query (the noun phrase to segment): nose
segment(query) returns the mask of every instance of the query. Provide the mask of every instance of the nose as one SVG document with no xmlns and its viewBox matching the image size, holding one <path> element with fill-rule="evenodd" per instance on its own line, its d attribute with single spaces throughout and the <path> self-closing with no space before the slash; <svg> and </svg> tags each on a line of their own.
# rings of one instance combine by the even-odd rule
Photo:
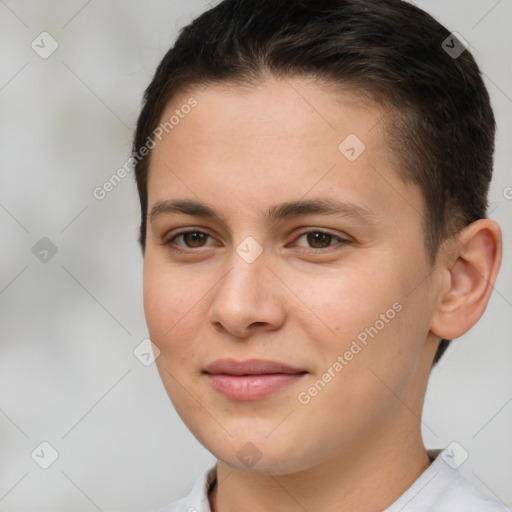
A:
<svg viewBox="0 0 512 512">
<path fill-rule="evenodd" d="M 216 330 L 243 340 L 258 331 L 271 331 L 277 329 L 283 324 L 286 312 L 285 303 L 286 298 L 285 287 L 268 266 L 268 260 L 264 252 L 254 261 L 248 262 L 233 250 L 233 255 L 228 262 L 229 268 L 214 289 L 213 294 L 207 316 L 208 320 Z"/>
</svg>

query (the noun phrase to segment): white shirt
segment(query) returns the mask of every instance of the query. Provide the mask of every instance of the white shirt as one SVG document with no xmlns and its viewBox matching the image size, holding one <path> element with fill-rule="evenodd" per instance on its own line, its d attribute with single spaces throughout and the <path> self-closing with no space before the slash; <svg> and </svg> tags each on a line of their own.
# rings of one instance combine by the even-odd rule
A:
<svg viewBox="0 0 512 512">
<path fill-rule="evenodd" d="M 510 512 L 511 510 L 501 503 L 480 493 L 470 482 L 461 475 L 458 468 L 452 468 L 448 462 L 450 454 L 444 449 L 430 449 L 427 453 L 433 462 L 401 496 L 382 512 Z M 187 496 L 158 509 L 153 512 L 211 512 L 208 499 L 209 491 L 216 481 L 216 464 L 200 476 Z"/>
</svg>

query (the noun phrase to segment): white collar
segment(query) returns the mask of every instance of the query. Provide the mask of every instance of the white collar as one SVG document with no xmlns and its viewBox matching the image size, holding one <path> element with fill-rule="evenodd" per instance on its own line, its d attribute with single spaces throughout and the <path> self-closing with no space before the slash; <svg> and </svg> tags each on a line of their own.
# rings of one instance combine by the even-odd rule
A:
<svg viewBox="0 0 512 512">
<path fill-rule="evenodd" d="M 401 496 L 382 512 L 474 512 L 510 512 L 508 508 L 496 501 L 483 495 L 468 481 L 459 472 L 458 463 L 454 458 L 454 451 L 451 447 L 453 443 L 444 449 L 428 449 L 428 456 L 433 462 Z M 217 463 L 200 475 L 188 495 L 183 498 L 157 510 L 154 512 L 211 512 L 208 498 L 210 490 L 216 483 L 216 471 Z"/>
</svg>

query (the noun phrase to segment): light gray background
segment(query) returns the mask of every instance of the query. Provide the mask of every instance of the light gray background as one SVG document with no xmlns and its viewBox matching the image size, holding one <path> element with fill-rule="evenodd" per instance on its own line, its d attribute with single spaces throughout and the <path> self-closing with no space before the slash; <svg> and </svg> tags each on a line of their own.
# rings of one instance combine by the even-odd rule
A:
<svg viewBox="0 0 512 512">
<path fill-rule="evenodd" d="M 0 234 L 2 242 L 0 267 L 0 510 L 148 510 L 185 494 L 200 473 L 214 462 L 214 458 L 196 441 L 181 422 L 166 395 L 154 365 L 146 367 L 133 356 L 133 350 L 147 335 L 142 304 L 142 257 L 136 241 L 139 207 L 131 174 L 100 202 L 91 193 L 126 162 L 143 91 L 181 26 L 209 6 L 204 0 L 170 1 L 30 1 L 0 0 Z M 511 0 L 429 1 L 415 2 L 466 39 L 485 76 L 498 122 L 495 175 L 490 196 L 492 214 L 505 231 L 504 263 L 488 308 L 479 325 L 455 342 L 431 377 L 424 413 L 424 440 L 428 448 L 444 447 L 455 440 L 470 453 L 460 471 L 481 490 L 512 506 L 512 359 L 511 220 L 512 200 L 505 199 L 504 190 L 512 185 L 510 170 L 512 125 Z M 48 470 L 41 469 L 29 455 L 44 440 L 56 449 L 60 456 Z M 60 44 L 56 52 L 44 60 L 31 47 L 31 42 L 45 30 Z M 44 236 L 56 245 L 58 253 L 44 264 L 30 250 Z"/>
</svg>

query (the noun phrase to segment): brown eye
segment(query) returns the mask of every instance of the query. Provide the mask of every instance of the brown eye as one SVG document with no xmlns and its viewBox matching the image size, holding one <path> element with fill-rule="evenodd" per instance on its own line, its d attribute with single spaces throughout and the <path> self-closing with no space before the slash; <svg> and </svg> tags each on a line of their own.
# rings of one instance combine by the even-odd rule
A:
<svg viewBox="0 0 512 512">
<path fill-rule="evenodd" d="M 321 248 L 329 246 L 333 236 L 329 234 L 321 232 L 310 232 L 306 234 L 307 240 L 310 245 L 315 248 Z"/>
<path fill-rule="evenodd" d="M 333 246 L 338 245 L 342 245 L 350 242 L 349 241 L 340 237 L 323 231 L 315 230 L 311 230 L 303 233 L 297 240 L 298 241 L 305 237 L 306 239 L 307 246 L 297 244 L 304 249 L 302 250 L 315 249 L 326 249 Z M 333 242 L 339 242 L 337 243 L 331 243 Z"/>
<path fill-rule="evenodd" d="M 163 243 L 171 249 L 178 252 L 183 250 L 203 247 L 210 236 L 206 233 L 199 231 L 189 230 L 178 233 L 168 239 Z M 178 239 L 182 239 L 183 243 L 177 243 L 176 240 L 180 240 Z"/>
<path fill-rule="evenodd" d="M 203 245 L 209 235 L 201 232 L 195 232 L 191 231 L 182 234 L 185 244 L 189 247 L 199 247 Z"/>
</svg>

